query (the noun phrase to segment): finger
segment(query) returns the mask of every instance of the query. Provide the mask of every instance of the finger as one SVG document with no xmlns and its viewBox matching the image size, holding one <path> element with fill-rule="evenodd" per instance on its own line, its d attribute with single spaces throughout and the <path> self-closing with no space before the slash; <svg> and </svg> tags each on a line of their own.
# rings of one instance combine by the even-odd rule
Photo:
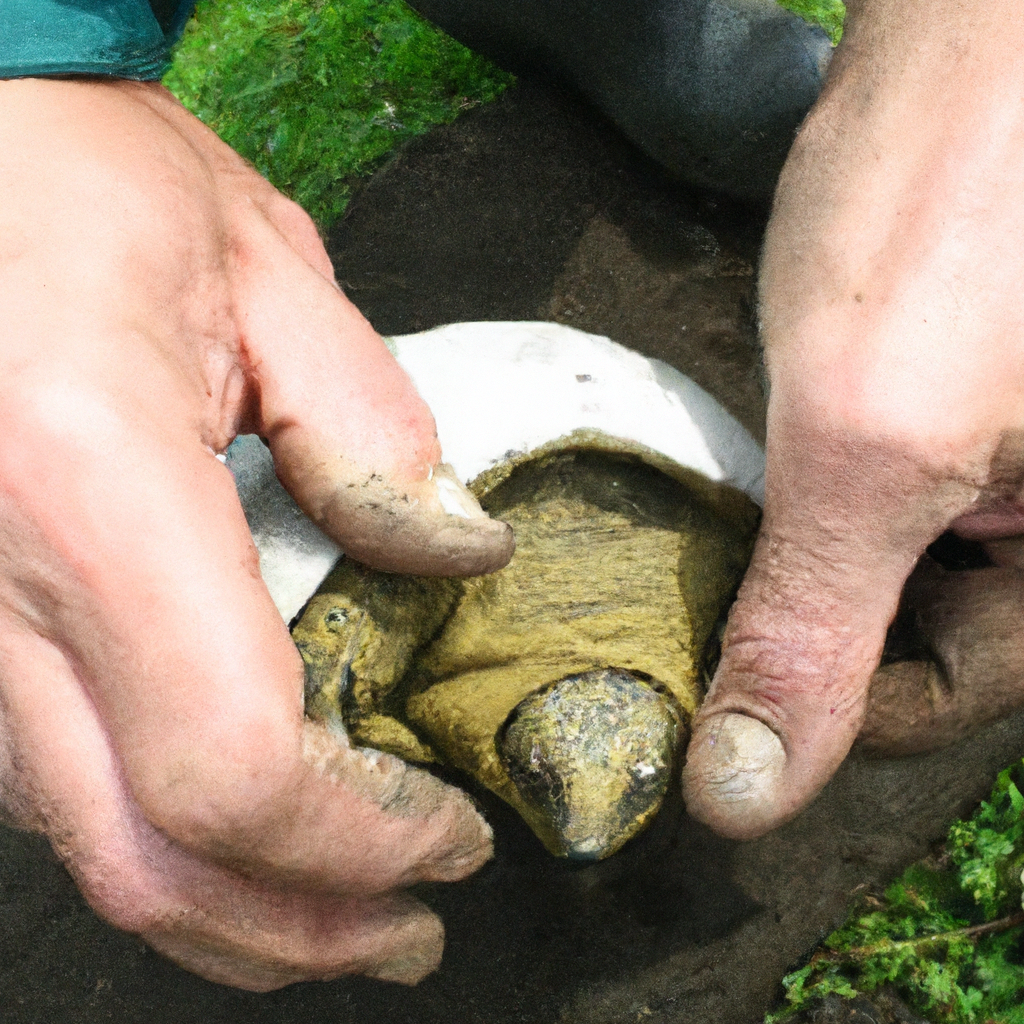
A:
<svg viewBox="0 0 1024 1024">
<path fill-rule="evenodd" d="M 740 838 L 754 837 L 792 817 L 820 791 L 847 753 L 862 723 L 869 677 L 878 662 L 887 626 L 895 612 L 902 585 L 922 550 L 973 497 L 965 486 L 938 481 L 909 445 L 866 441 L 850 431 L 828 429 L 814 411 L 801 417 L 792 403 L 770 407 L 765 515 L 753 559 L 730 616 L 720 665 L 707 699 L 696 717 L 683 778 L 688 811 L 724 834 Z"/>
<path fill-rule="evenodd" d="M 233 278 L 243 340 L 259 394 L 260 432 L 269 439 L 279 477 L 306 512 L 352 556 L 376 567 L 422 574 L 471 575 L 492 571 L 506 564 L 514 550 L 510 527 L 487 518 L 474 498 L 447 467 L 439 465 L 441 454 L 431 413 L 380 338 L 337 288 L 311 269 L 265 219 L 254 216 L 239 220 Z"/>
<path fill-rule="evenodd" d="M 242 330 L 250 380 L 258 391 L 260 413 L 252 426 L 270 440 L 282 479 L 305 509 L 352 554 L 383 568 L 458 575 L 489 571 L 507 562 L 513 548 L 510 528 L 487 519 L 469 492 L 441 465 L 431 415 L 380 339 L 333 283 L 333 271 L 312 222 L 158 87 L 124 82 L 115 95 L 162 117 L 164 132 L 148 131 L 159 138 L 153 163 L 157 165 L 184 140 L 191 147 L 189 173 L 192 180 L 214 179 L 218 203 L 202 205 L 205 221 L 180 234 L 191 243 L 202 240 L 212 221 L 230 253 L 233 284 L 230 351 L 235 351 L 234 327 Z M 221 252 L 205 252 L 201 260 L 187 245 L 169 265 L 192 273 L 187 291 L 214 305 L 221 318 L 189 324 L 197 338 L 225 332 L 222 299 L 195 270 L 221 269 Z M 167 261 L 152 266 L 152 251 L 166 252 L 166 238 L 129 263 L 129 272 L 144 264 L 131 295 L 152 293 L 154 282 L 168 276 Z M 179 280 L 163 302 L 145 311 L 144 323 L 182 305 Z M 219 447 L 227 443 L 242 414 L 208 428 L 210 443 Z M 177 206 L 196 206 L 195 189 L 189 188 Z M 240 374 L 226 378 L 237 393 Z M 112 100 L 107 89 L 95 101 Z M 118 308 L 132 304 L 121 295 Z M 137 235 L 139 221 L 128 218 Z"/>
<path fill-rule="evenodd" d="M 984 545 L 985 552 L 994 565 L 1007 568 L 1014 568 L 1024 570 L 1024 538 L 1018 536 L 986 541 Z"/>
<path fill-rule="evenodd" d="M 5 481 L 2 543 L 12 606 L 38 631 L 53 637 L 67 651 L 99 711 L 133 794 L 149 821 L 190 851 L 259 876 L 356 893 L 377 893 L 418 881 L 458 879 L 478 867 L 490 855 L 490 832 L 465 795 L 394 759 L 345 747 L 303 722 L 301 660 L 259 577 L 257 560 L 228 470 L 206 450 L 168 396 L 154 395 L 154 422 L 121 416 L 115 402 L 79 391 L 41 387 L 10 401 L 0 451 L 0 480 Z M 37 451 L 62 453 L 60 459 L 33 459 Z M 184 425 L 173 434 L 165 423 Z"/>
<path fill-rule="evenodd" d="M 1020 625 L 1024 615 L 1024 571 L 1010 566 L 950 572 L 925 557 L 907 582 L 900 619 L 908 618 L 915 638 L 927 653 L 928 659 L 895 662 L 878 668 L 872 679 L 865 721 L 857 740 L 857 749 L 881 756 L 901 756 L 938 750 L 959 740 L 973 732 L 1024 707 L 1024 647 L 1020 642 Z"/>
<path fill-rule="evenodd" d="M 0 644 L 0 684 L 6 740 L 17 753 L 18 778 L 14 781 L 23 801 L 35 807 L 35 825 L 45 831 L 93 908 L 111 924 L 139 935 L 171 959 L 210 980 L 263 992 L 299 980 L 324 979 L 352 972 L 413 984 L 438 965 L 443 941 L 441 922 L 425 907 L 408 897 L 348 898 L 329 893 L 289 892 L 198 859 L 153 829 L 132 800 L 97 713 L 63 654 L 51 643 L 31 633 L 9 616 L 4 616 Z"/>
</svg>

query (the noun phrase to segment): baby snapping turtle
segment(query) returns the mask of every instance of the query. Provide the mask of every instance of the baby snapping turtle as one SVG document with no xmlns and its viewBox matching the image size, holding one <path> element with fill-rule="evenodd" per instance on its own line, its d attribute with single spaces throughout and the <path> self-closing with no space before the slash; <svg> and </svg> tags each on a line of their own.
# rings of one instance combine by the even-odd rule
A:
<svg viewBox="0 0 1024 1024">
<path fill-rule="evenodd" d="M 581 430 L 528 454 L 503 461 L 470 484 L 487 512 L 513 525 L 518 547 L 510 566 L 492 575 L 468 580 L 418 578 L 378 572 L 343 558 L 321 586 L 292 632 L 307 665 L 307 713 L 343 725 L 352 740 L 423 764 L 438 760 L 470 774 L 516 809 L 553 854 L 591 861 L 607 857 L 640 831 L 656 813 L 677 770 L 689 720 L 701 699 L 705 649 L 748 561 L 759 510 L 746 495 L 637 444 Z"/>
</svg>

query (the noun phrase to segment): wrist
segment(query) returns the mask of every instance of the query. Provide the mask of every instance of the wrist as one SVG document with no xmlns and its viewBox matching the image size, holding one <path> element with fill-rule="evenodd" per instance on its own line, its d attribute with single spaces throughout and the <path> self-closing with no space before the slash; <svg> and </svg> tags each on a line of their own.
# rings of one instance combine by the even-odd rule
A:
<svg viewBox="0 0 1024 1024">
<path fill-rule="evenodd" d="M 1024 67 L 1018 58 L 1024 42 L 1024 19 L 1007 17 L 1002 7 L 987 0 L 848 0 L 843 38 L 832 61 L 822 98 L 827 104 L 830 91 L 842 91 L 846 102 L 855 97 L 867 105 L 898 91 L 901 98 L 917 95 L 929 101 L 933 125 L 943 109 L 992 99 L 994 93 L 1006 93 L 1011 83 L 1024 85 Z"/>
</svg>

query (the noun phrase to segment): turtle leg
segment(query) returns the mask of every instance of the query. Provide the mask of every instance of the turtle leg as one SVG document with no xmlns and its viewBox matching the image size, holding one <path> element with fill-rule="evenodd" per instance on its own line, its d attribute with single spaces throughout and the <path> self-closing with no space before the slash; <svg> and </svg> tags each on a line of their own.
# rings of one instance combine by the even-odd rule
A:
<svg viewBox="0 0 1024 1024">
<path fill-rule="evenodd" d="M 417 651 L 441 627 L 456 602 L 462 586 L 460 580 L 403 576 L 369 569 L 349 559 L 341 560 L 310 601 L 291 634 L 305 663 L 305 705 L 307 716 L 324 722 L 336 735 L 344 735 L 360 746 L 373 747 L 410 761 L 429 762 L 436 760 L 432 751 L 409 727 L 394 716 L 396 693 Z"/>
</svg>

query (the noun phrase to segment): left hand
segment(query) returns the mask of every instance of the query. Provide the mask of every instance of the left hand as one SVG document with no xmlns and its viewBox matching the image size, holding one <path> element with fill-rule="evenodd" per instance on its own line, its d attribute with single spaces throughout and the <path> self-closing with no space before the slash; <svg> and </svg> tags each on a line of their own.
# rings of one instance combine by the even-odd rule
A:
<svg viewBox="0 0 1024 1024">
<path fill-rule="evenodd" d="M 229 470 L 215 458 L 241 429 L 268 438 L 278 475 L 304 509 L 348 551 L 385 569 L 469 575 L 502 566 L 512 554 L 511 530 L 486 518 L 457 486 L 441 493 L 436 428 L 429 410 L 374 330 L 341 293 L 313 223 L 156 84 L 99 79 L 0 80 L 0 688 L 0 814 L 46 834 L 96 912 L 207 979 L 258 990 L 351 972 L 413 983 L 437 965 L 444 936 L 437 916 L 402 890 L 418 882 L 461 879 L 490 856 L 490 830 L 465 794 L 395 759 L 355 749 L 303 717 L 302 662 L 260 576 L 257 557 Z"/>
</svg>

